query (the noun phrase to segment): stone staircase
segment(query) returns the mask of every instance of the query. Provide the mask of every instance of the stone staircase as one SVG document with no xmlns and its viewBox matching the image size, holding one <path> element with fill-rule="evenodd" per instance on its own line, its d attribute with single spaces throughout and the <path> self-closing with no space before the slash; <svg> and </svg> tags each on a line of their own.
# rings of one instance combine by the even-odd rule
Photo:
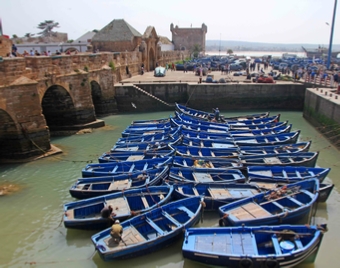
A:
<svg viewBox="0 0 340 268">
<path fill-rule="evenodd" d="M 162 100 L 155 96 L 150 93 L 149 93 L 141 88 L 135 85 L 133 85 L 133 87 L 143 93 L 156 100 L 168 106 L 173 107 L 176 105 L 174 104 L 170 104 Z"/>
</svg>

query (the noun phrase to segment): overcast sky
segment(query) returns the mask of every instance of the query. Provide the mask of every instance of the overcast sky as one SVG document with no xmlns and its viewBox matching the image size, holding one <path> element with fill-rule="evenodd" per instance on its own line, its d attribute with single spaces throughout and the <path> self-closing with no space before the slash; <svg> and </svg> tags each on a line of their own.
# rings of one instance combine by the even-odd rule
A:
<svg viewBox="0 0 340 268">
<path fill-rule="evenodd" d="M 76 39 L 88 31 L 95 29 L 101 29 L 115 19 L 123 19 L 142 34 L 148 26 L 154 26 L 158 35 L 165 36 L 171 40 L 170 23 L 175 26 L 200 28 L 203 23 L 207 25 L 208 29 L 206 40 L 235 40 L 257 42 L 280 43 L 310 43 L 318 45 L 325 45 L 329 44 L 334 5 L 334 0 L 212 0 L 208 1 L 196 0 L 91 0 L 0 0 L 0 14 L 4 34 L 11 36 L 15 34 L 21 37 L 28 33 L 38 33 L 37 25 L 46 20 L 52 20 L 59 22 L 60 28 L 54 29 L 60 32 L 68 33 L 68 39 Z M 340 44 L 340 14 L 336 14 L 334 30 L 333 44 Z M 340 2 L 336 8 L 339 12 Z"/>
</svg>

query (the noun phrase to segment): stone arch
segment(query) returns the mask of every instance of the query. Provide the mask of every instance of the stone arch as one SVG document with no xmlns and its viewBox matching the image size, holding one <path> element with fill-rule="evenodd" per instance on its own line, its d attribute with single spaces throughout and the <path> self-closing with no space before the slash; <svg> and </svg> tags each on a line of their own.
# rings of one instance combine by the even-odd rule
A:
<svg viewBox="0 0 340 268">
<path fill-rule="evenodd" d="M 63 86 L 57 85 L 52 85 L 46 90 L 42 99 L 42 110 L 45 117 L 46 123 L 51 130 L 58 130 L 64 126 L 71 126 L 77 124 L 77 116 L 75 107 L 71 96 L 67 90 Z"/>
<path fill-rule="evenodd" d="M 101 87 L 97 81 L 94 80 L 90 82 L 92 99 L 96 115 L 101 115 L 105 114 L 105 107 L 103 107 L 103 100 L 102 91 Z"/>
<path fill-rule="evenodd" d="M 20 154 L 22 151 L 21 143 L 18 141 L 23 138 L 20 130 L 18 130 L 18 125 L 9 114 L 5 111 L 1 109 L 0 110 L 0 158 L 2 159 L 13 158 L 16 154 Z"/>
<path fill-rule="evenodd" d="M 72 53 L 76 52 L 79 53 L 80 52 L 77 48 L 73 47 L 71 47 L 67 48 L 64 52 L 66 53 L 68 52 Z"/>
<path fill-rule="evenodd" d="M 148 60 L 149 64 L 149 71 L 153 71 L 154 70 L 156 65 L 156 61 L 155 52 L 153 48 L 150 48 L 149 52 L 149 56 Z"/>
</svg>

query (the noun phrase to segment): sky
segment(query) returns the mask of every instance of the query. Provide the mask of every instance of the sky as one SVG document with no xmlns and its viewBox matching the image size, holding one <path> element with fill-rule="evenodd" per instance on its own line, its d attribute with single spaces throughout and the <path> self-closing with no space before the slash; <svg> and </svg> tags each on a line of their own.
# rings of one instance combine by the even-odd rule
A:
<svg viewBox="0 0 340 268">
<path fill-rule="evenodd" d="M 59 23 L 60 27 L 53 30 L 68 33 L 68 39 L 76 39 L 87 32 L 95 29 L 100 30 L 115 19 L 123 19 L 143 35 L 148 26 L 154 26 L 158 35 L 165 36 L 171 40 L 170 23 L 185 28 L 189 27 L 200 28 L 204 22 L 207 28 L 206 40 L 227 40 L 257 42 L 296 44 L 304 43 L 320 45 L 326 45 L 330 43 L 330 37 L 334 6 L 335 0 L 212 0 L 208 1 L 198 0 L 99 0 L 0 0 L 0 18 L 2 22 L 3 33 L 12 37 L 13 33 L 22 38 L 27 33 L 35 34 L 40 31 L 37 27 L 39 23 L 49 19 Z M 340 2 L 337 6 L 334 27 L 333 44 L 340 44 Z"/>
</svg>

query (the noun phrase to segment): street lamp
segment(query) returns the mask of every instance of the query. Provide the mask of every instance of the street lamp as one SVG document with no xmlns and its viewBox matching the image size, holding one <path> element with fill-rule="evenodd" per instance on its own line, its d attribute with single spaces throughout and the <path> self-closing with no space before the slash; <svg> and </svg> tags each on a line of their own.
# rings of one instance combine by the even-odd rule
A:
<svg viewBox="0 0 340 268">
<path fill-rule="evenodd" d="M 334 26 L 336 11 L 337 4 L 337 0 L 335 0 L 334 4 L 333 15 L 331 29 L 330 39 L 328 52 L 327 65 L 326 64 L 327 69 L 329 69 L 331 60 L 331 54 L 332 48 L 333 36 Z"/>
</svg>

